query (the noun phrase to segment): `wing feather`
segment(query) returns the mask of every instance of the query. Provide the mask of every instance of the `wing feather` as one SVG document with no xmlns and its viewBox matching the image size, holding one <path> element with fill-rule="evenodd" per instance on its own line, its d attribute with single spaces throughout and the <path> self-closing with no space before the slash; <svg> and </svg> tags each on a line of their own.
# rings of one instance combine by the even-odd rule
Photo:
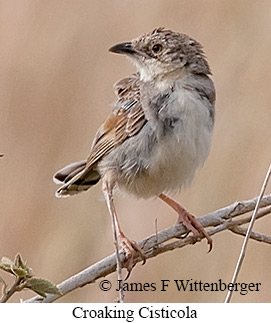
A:
<svg viewBox="0 0 271 323">
<path fill-rule="evenodd" d="M 146 122 L 145 114 L 141 106 L 140 97 L 139 78 L 137 73 L 131 77 L 123 79 L 114 85 L 118 98 L 113 108 L 112 112 L 100 128 L 99 128 L 93 141 L 90 155 L 87 160 L 86 171 L 96 163 L 106 154 L 127 139 L 137 134 Z"/>
<path fill-rule="evenodd" d="M 107 154 L 116 147 L 129 138 L 137 134 L 147 121 L 140 102 L 140 93 L 139 78 L 138 73 L 132 76 L 121 80 L 115 84 L 115 90 L 117 95 L 117 99 L 114 105 L 111 113 L 98 130 L 93 141 L 90 154 L 85 165 L 85 161 L 69 165 L 57 173 L 56 179 L 62 179 L 63 184 L 56 193 L 57 197 L 76 194 L 87 189 L 98 182 L 100 178 L 97 168 L 97 164 L 101 158 Z"/>
</svg>

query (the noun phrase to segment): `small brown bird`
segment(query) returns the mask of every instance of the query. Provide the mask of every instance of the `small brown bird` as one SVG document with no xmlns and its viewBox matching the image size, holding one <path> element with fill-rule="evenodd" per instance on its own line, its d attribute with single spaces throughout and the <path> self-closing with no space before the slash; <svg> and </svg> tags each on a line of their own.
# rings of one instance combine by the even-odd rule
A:
<svg viewBox="0 0 271 323">
<path fill-rule="evenodd" d="M 128 271 L 132 270 L 134 253 L 138 251 L 144 262 L 145 255 L 138 246 L 127 238 L 121 230 L 117 218 L 113 202 L 113 191 L 118 190 L 129 193 L 139 198 L 148 198 L 157 196 L 173 208 L 179 214 L 177 223 L 181 223 L 195 235 L 195 242 L 201 234 L 207 239 L 211 250 L 212 240 L 198 221 L 180 205 L 164 194 L 168 192 L 177 192 L 190 183 L 194 176 L 196 169 L 203 165 L 209 153 L 214 123 L 215 107 L 215 90 L 213 82 L 209 77 L 211 72 L 201 45 L 195 40 L 186 35 L 161 28 L 158 28 L 129 42 L 118 44 L 110 48 L 109 51 L 126 55 L 136 65 L 137 73 L 121 80 L 114 85 L 117 97 L 111 113 L 98 130 L 92 144 L 90 154 L 87 160 L 73 163 L 63 168 L 55 174 L 54 180 L 62 185 L 56 192 L 56 197 L 63 197 L 73 195 L 87 190 L 101 179 L 103 184 L 103 189 L 110 213 L 116 218 L 118 240 L 128 259 L 127 266 Z"/>
</svg>

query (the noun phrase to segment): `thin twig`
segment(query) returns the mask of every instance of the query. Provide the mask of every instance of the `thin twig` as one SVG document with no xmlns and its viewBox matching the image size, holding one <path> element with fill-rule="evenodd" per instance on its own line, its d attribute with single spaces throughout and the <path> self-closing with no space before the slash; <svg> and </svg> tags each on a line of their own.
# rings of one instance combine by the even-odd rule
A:
<svg viewBox="0 0 271 323">
<path fill-rule="evenodd" d="M 7 289 L 8 287 L 4 279 L 0 276 L 0 283 L 2 283 L 3 284 L 2 289 L 2 295 L 5 295 L 7 293 Z M 1 304 L 2 300 L 3 296 L 0 301 Z"/>
<path fill-rule="evenodd" d="M 105 181 L 106 187 L 106 195 L 107 195 L 106 199 L 108 208 L 112 218 L 112 219 L 113 238 L 114 242 L 116 255 L 117 271 L 117 277 L 118 281 L 122 281 L 122 271 L 120 255 L 118 241 L 117 234 L 117 230 L 116 226 L 117 226 L 116 220 L 116 216 L 115 211 L 113 207 L 113 200 L 111 192 L 108 181 L 107 180 Z M 124 294 L 122 284 L 119 290 L 119 302 L 122 303 L 124 302 Z"/>
<path fill-rule="evenodd" d="M 62 295 L 49 295 L 45 298 L 37 296 L 27 300 L 24 302 L 40 302 L 45 303 L 52 302 L 70 292 L 89 283 L 93 283 L 100 278 L 108 275 L 116 270 L 116 257 L 114 253 L 87 268 L 57 285 Z M 240 220 L 239 218 L 235 220 L 237 217 L 249 212 L 253 211 L 257 202 L 257 198 L 240 202 L 236 202 L 231 205 L 215 211 L 199 218 L 198 221 L 205 227 L 213 227 L 208 230 L 209 235 L 213 235 L 231 228 L 240 225 Z M 186 246 L 194 242 L 192 237 L 189 236 L 184 239 L 180 239 L 170 242 L 168 241 L 186 233 L 186 229 L 180 224 L 166 229 L 158 233 L 152 235 L 143 240 L 138 243 L 139 247 L 142 248 L 145 253 L 147 259 L 152 258 L 167 251 Z M 265 216 L 271 212 L 271 195 L 266 195 L 260 202 L 259 207 L 262 208 L 258 215 Z M 245 217 L 242 223 L 247 223 L 250 221 L 250 217 Z M 142 260 L 140 257 L 136 257 L 133 262 L 136 263 Z M 120 254 L 121 262 L 125 258 L 122 252 Z"/>
<path fill-rule="evenodd" d="M 2 297 L 0 301 L 0 303 L 5 303 L 15 292 L 20 291 L 23 289 L 23 286 L 20 286 L 20 284 L 22 280 L 22 278 L 18 277 L 17 276 L 14 282 L 10 288 L 6 291 L 4 292 Z"/>
<path fill-rule="evenodd" d="M 232 279 L 231 284 L 235 284 L 242 265 L 250 236 L 251 236 L 253 226 L 255 222 L 260 203 L 261 199 L 262 199 L 268 183 L 271 173 L 271 163 L 267 172 L 262 186 L 261 191 L 259 196 L 248 228 L 242 247 L 239 257 Z M 225 303 L 229 303 L 233 293 L 233 289 L 230 289 L 227 294 L 225 301 Z"/>
<path fill-rule="evenodd" d="M 263 243 L 271 244 L 271 236 L 267 236 L 263 234 L 255 233 L 257 232 L 252 231 L 250 237 L 250 238 L 260 242 L 265 242 Z M 246 236 L 247 232 L 247 229 L 243 228 L 239 226 L 231 228 L 229 228 L 231 231 L 237 234 L 244 236 Z"/>
</svg>

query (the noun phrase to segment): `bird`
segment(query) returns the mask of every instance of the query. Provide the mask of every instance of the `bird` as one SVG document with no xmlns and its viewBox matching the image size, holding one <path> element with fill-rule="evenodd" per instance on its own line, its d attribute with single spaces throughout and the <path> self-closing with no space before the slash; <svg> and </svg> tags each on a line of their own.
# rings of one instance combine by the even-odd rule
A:
<svg viewBox="0 0 271 323">
<path fill-rule="evenodd" d="M 109 52 L 126 55 L 136 68 L 135 73 L 118 81 L 114 86 L 116 98 L 109 115 L 96 132 L 88 158 L 65 166 L 54 175 L 54 181 L 62 186 L 56 192 L 56 197 L 67 197 L 86 191 L 101 180 L 102 188 L 109 211 L 116 221 L 118 244 L 125 254 L 126 258 L 125 266 L 129 273 L 132 269 L 134 257 L 137 253 L 145 264 L 145 254 L 137 244 L 126 236 L 121 229 L 117 216 L 113 198 L 117 192 L 126 193 L 142 199 L 158 197 L 176 211 L 178 215 L 177 223 L 183 224 L 188 232 L 192 232 L 195 243 L 201 236 L 206 238 L 209 245 L 209 252 L 212 248 L 212 239 L 195 217 L 177 202 L 168 196 L 169 193 L 175 194 L 190 184 L 198 168 L 202 167 L 210 152 L 215 116 L 215 102 L 216 96 L 214 83 L 210 77 L 212 73 L 201 44 L 186 34 L 159 27 L 130 41 L 117 44 L 109 48 Z"/>
</svg>

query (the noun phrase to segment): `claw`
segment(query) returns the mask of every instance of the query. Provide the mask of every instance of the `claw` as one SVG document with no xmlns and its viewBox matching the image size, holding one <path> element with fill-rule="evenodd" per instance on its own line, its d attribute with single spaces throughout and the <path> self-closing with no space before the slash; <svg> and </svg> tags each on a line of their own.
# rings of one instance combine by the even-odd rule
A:
<svg viewBox="0 0 271 323">
<path fill-rule="evenodd" d="M 137 252 L 142 260 L 142 264 L 143 266 L 146 262 L 146 257 L 143 251 L 138 246 L 135 242 L 130 240 L 122 233 L 120 233 L 118 239 L 120 248 L 124 251 L 126 258 L 123 264 L 123 266 L 127 269 L 128 273 L 124 280 L 128 279 L 133 268 L 135 266 L 134 262 L 135 254 L 136 256 Z"/>
<path fill-rule="evenodd" d="M 195 217 L 182 208 L 182 209 L 179 213 L 179 218 L 178 216 L 177 224 L 183 224 L 187 229 L 193 233 L 194 240 L 194 244 L 195 243 L 200 240 L 200 237 L 203 236 L 207 239 L 207 242 L 209 246 L 208 254 L 212 249 L 212 240 L 208 233 L 207 233 L 202 225 L 197 221 Z"/>
</svg>

